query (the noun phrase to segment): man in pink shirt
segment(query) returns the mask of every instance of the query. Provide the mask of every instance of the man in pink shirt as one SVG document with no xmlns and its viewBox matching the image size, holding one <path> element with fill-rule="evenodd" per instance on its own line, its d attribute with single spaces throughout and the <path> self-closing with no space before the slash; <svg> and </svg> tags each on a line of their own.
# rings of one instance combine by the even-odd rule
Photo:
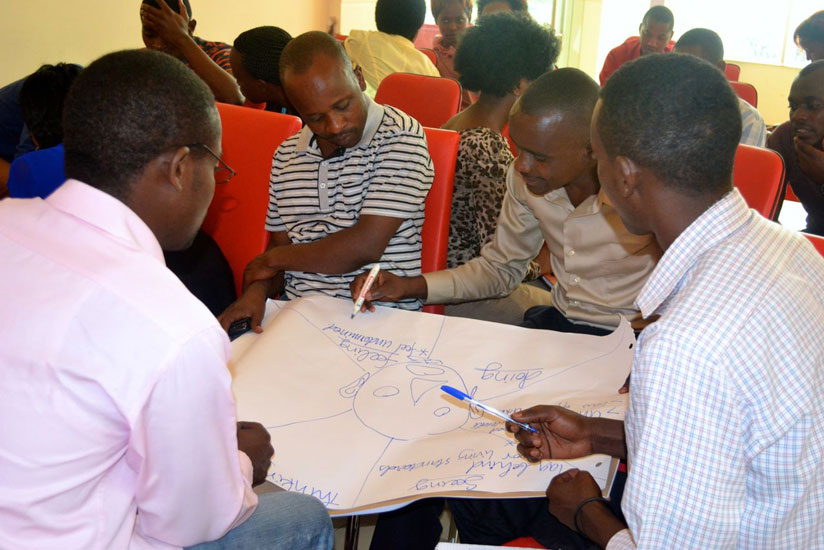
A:
<svg viewBox="0 0 824 550">
<path fill-rule="evenodd" d="M 672 40 L 674 24 L 674 17 L 671 10 L 661 4 L 650 8 L 645 14 L 639 27 L 639 36 L 632 36 L 623 43 L 610 51 L 605 61 L 599 79 L 602 87 L 609 77 L 613 73 L 625 63 L 646 54 L 671 52 L 675 44 Z"/>
<path fill-rule="evenodd" d="M 145 50 L 112 53 L 91 64 L 73 86 L 63 113 L 67 182 L 46 199 L 6 200 L 0 203 L 0 262 L 3 266 L 3 283 L 0 287 L 0 461 L 0 548 L 26 549 L 229 548 L 330 549 L 332 532 L 328 514 L 318 500 L 301 494 L 280 492 L 256 496 L 251 487 L 264 481 L 273 451 L 266 431 L 260 424 L 236 421 L 228 369 L 229 341 L 213 316 L 164 265 L 162 251 L 183 249 L 192 242 L 214 193 L 216 168 L 226 167 L 219 158 L 221 131 L 213 95 L 199 78 L 173 57 Z"/>
</svg>

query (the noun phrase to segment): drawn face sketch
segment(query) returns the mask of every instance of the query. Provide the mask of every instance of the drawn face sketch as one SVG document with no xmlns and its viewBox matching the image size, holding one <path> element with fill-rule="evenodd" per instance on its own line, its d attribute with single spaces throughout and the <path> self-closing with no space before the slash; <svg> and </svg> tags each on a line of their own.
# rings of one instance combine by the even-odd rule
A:
<svg viewBox="0 0 824 550">
<path fill-rule="evenodd" d="M 469 412 L 467 408 L 457 407 L 439 388 L 445 384 L 467 391 L 460 374 L 447 366 L 409 363 L 386 367 L 369 378 L 359 390 L 354 401 L 354 412 L 365 425 L 383 435 L 399 440 L 410 440 L 451 431 L 460 428 L 468 419 Z"/>
</svg>

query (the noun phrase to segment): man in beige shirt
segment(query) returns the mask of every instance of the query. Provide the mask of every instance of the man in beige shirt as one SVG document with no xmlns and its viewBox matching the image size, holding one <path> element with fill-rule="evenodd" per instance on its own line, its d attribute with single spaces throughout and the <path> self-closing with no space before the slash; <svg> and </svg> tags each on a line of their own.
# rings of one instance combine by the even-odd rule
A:
<svg viewBox="0 0 824 550">
<path fill-rule="evenodd" d="M 569 68 L 547 73 L 534 82 L 515 105 L 510 117 L 510 134 L 520 153 L 507 173 L 507 188 L 495 234 L 478 257 L 456 268 L 405 279 L 382 273 L 369 295 L 368 299 L 395 300 L 413 296 L 431 303 L 454 303 L 506 296 L 522 281 L 530 260 L 537 255 L 544 240 L 548 245 L 552 270 L 557 279 L 552 296 L 554 307 L 527 311 L 527 327 L 601 334 L 617 327 L 620 315 L 640 323 L 640 316 L 633 303 L 660 256 L 660 250 L 651 235 L 632 235 L 601 192 L 597 176 L 597 167 L 589 142 L 589 123 L 599 90 L 598 85 L 581 71 Z M 353 282 L 353 296 L 357 296 L 362 280 Z"/>
<path fill-rule="evenodd" d="M 381 81 L 391 73 L 402 72 L 439 77 L 440 73 L 427 55 L 416 49 L 413 42 L 424 21 L 426 12 L 426 4 L 424 0 L 378 0 L 375 10 L 375 16 L 377 31 L 352 30 L 344 44 L 345 48 L 351 60 L 361 68 L 367 85 L 366 93 L 373 98 Z"/>
</svg>

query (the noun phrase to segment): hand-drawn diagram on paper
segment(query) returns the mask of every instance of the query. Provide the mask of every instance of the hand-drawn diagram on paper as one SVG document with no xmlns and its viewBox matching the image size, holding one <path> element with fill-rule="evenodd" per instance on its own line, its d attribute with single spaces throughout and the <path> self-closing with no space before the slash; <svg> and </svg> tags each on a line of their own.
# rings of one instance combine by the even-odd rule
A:
<svg viewBox="0 0 824 550">
<path fill-rule="evenodd" d="M 599 455 L 573 461 L 548 461 L 532 465 L 518 455 L 515 441 L 502 422 L 443 393 L 439 387 L 445 383 L 507 413 L 539 404 L 559 404 L 588 415 L 622 419 L 627 400 L 617 392 L 629 373 L 635 339 L 627 322 L 605 338 L 527 329 L 479 321 L 382 308 L 350 319 L 351 302 L 325 297 L 312 297 L 288 302 L 269 302 L 264 333 L 247 335 L 234 342 L 232 366 L 239 419 L 259 421 L 269 429 L 275 451 L 269 480 L 283 488 L 318 496 L 331 511 L 357 511 L 426 495 L 495 496 L 504 493 L 525 496 L 542 495 L 552 477 L 572 467 L 590 470 L 603 488 L 609 472 L 610 458 Z"/>
</svg>

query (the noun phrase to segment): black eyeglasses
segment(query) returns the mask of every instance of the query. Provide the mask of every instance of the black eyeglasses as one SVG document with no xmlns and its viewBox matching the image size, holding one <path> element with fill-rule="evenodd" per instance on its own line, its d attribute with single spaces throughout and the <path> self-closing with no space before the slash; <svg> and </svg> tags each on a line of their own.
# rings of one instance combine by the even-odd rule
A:
<svg viewBox="0 0 824 550">
<path fill-rule="evenodd" d="M 196 147 L 203 149 L 218 161 L 218 166 L 215 167 L 215 184 L 227 184 L 237 173 L 225 161 L 207 146 L 201 143 L 195 143 L 187 145 L 189 148 Z"/>
</svg>

